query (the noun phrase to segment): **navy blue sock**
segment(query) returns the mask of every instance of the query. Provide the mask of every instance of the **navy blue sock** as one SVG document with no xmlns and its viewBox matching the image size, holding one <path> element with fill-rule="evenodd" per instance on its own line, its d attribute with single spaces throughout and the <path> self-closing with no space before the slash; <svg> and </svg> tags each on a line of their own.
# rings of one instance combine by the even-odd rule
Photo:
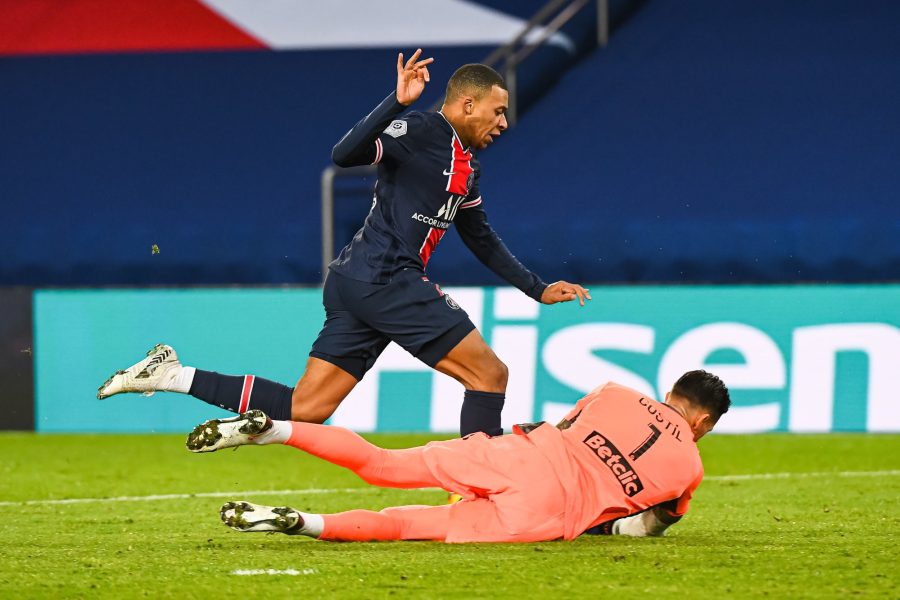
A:
<svg viewBox="0 0 900 600">
<path fill-rule="evenodd" d="M 196 369 L 189 394 L 208 403 L 239 414 L 250 409 L 260 409 L 274 420 L 290 420 L 293 389 L 281 384 L 251 375 L 241 376 L 228 376 L 213 372 Z"/>
<path fill-rule="evenodd" d="M 471 433 L 480 431 L 492 436 L 502 435 L 501 414 L 505 399 L 505 393 L 498 393 L 466 390 L 460 416 L 460 435 L 464 437 Z"/>
</svg>

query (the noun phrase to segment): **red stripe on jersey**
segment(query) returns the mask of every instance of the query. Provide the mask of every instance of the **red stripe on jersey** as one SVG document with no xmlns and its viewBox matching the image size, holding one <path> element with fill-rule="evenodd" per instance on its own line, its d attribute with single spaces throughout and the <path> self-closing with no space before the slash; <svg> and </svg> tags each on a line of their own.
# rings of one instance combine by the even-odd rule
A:
<svg viewBox="0 0 900 600">
<path fill-rule="evenodd" d="M 465 196 L 469 194 L 468 183 L 469 177 L 473 170 L 470 163 L 472 156 L 471 150 L 467 151 L 463 149 L 458 138 L 454 135 L 452 139 L 452 158 L 449 178 L 446 190 L 454 194 Z"/>
<path fill-rule="evenodd" d="M 249 407 L 250 398 L 255 379 L 254 375 L 245 375 L 244 381 L 238 413 L 246 412 Z"/>
<path fill-rule="evenodd" d="M 479 197 L 473 200 L 464 203 L 460 205 L 460 209 L 465 209 L 473 207 L 478 205 L 482 203 L 482 199 L 480 195 Z"/>
<path fill-rule="evenodd" d="M 446 230 L 438 229 L 431 227 L 429 232 L 420 249 L 419 255 L 424 269 L 427 264 L 431 255 L 444 234 Z"/>
</svg>

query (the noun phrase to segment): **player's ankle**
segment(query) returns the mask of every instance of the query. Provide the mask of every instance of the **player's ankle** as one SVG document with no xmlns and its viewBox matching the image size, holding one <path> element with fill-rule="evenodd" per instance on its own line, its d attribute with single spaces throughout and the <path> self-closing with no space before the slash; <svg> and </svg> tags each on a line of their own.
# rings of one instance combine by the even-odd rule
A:
<svg viewBox="0 0 900 600">
<path fill-rule="evenodd" d="M 296 531 L 296 533 L 319 539 L 324 529 L 324 519 L 322 515 L 318 514 L 313 514 L 297 511 L 301 518 L 302 524 Z"/>
<path fill-rule="evenodd" d="M 288 441 L 292 433 L 292 427 L 290 421 L 273 420 L 270 428 L 256 436 L 252 437 L 252 443 L 260 445 L 275 444 L 283 444 Z"/>
<path fill-rule="evenodd" d="M 165 391 L 175 392 L 187 394 L 191 388 L 196 370 L 194 367 L 187 367 L 178 365 L 171 368 L 177 369 L 177 373 L 169 382 L 166 386 Z"/>
</svg>

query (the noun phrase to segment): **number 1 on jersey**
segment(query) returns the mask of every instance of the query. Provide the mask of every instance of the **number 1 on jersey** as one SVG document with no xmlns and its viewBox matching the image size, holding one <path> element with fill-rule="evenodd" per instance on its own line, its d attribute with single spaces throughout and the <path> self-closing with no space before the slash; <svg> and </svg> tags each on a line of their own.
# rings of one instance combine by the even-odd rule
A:
<svg viewBox="0 0 900 600">
<path fill-rule="evenodd" d="M 646 452 L 657 441 L 661 434 L 661 431 L 654 424 L 647 424 L 652 431 L 645 440 L 635 449 L 628 455 L 632 460 L 636 460 Z"/>
</svg>

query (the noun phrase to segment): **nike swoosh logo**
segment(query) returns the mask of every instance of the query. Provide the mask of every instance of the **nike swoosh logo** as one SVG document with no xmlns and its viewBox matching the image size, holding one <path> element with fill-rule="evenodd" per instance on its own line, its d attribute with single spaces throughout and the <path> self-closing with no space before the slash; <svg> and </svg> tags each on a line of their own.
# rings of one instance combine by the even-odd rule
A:
<svg viewBox="0 0 900 600">
<path fill-rule="evenodd" d="M 450 176 L 455 174 L 455 172 L 451 171 L 444 170 L 443 173 L 444 176 Z"/>
</svg>

